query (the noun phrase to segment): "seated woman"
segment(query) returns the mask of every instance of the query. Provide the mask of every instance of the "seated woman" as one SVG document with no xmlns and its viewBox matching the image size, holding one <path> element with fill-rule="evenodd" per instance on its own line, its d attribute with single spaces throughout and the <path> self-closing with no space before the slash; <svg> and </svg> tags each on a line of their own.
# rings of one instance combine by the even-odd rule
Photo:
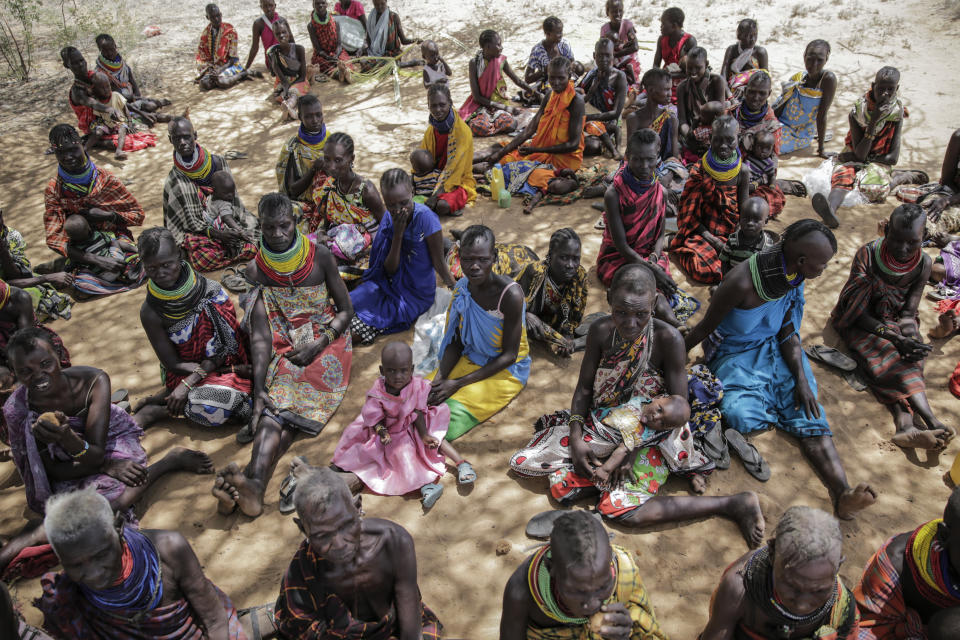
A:
<svg viewBox="0 0 960 640">
<path fill-rule="evenodd" d="M 683 339 L 676 329 L 652 317 L 656 288 L 652 273 L 641 265 L 626 265 L 617 272 L 608 294 L 612 315 L 594 322 L 588 332 L 584 357 L 570 410 L 543 416 L 538 423 L 545 428 L 511 458 L 511 469 L 525 476 L 549 476 L 551 495 L 565 505 L 581 497 L 601 495 L 597 509 L 605 517 L 636 527 L 713 516 L 725 516 L 735 520 L 751 548 L 763 541 L 764 523 L 756 493 L 746 492 L 732 496 L 690 497 L 655 496 L 671 469 L 680 469 L 680 459 L 666 460 L 656 444 L 636 446 L 605 479 L 596 474 L 602 464 L 624 440 L 619 430 L 601 421 L 615 409 L 636 397 L 642 404 L 663 393 L 688 398 L 688 386 Z M 719 416 L 710 406 L 690 422 L 690 429 L 718 427 Z M 696 476 L 698 493 L 706 489 L 702 477 Z M 707 460 L 695 449 L 688 460 Z M 713 404 L 719 401 L 719 394 L 714 390 Z M 699 464 L 690 471 L 704 468 Z"/>
<path fill-rule="evenodd" d="M 671 159 L 675 162 L 680 156 L 679 133 L 679 122 L 676 116 L 675 107 L 669 104 L 672 79 L 668 71 L 656 67 L 647 71 L 641 78 L 641 86 L 646 96 L 645 103 L 628 115 L 625 122 L 628 141 L 634 132 L 643 129 L 650 129 L 660 137 L 658 167 Z"/>
<path fill-rule="evenodd" d="M 447 83 L 434 83 L 427 90 L 428 109 L 430 113 L 429 124 L 420 147 L 430 152 L 434 160 L 434 170 L 438 172 L 435 191 L 424 203 L 439 215 L 461 215 L 462 210 L 476 200 L 476 182 L 472 174 L 473 150 L 473 133 L 453 108 L 450 91 Z"/>
<path fill-rule="evenodd" d="M 447 316 L 444 334 L 440 347 L 440 365 L 432 375 L 433 385 L 429 400 L 431 406 L 444 402 L 450 407 L 451 415 L 446 440 L 454 441 L 504 408 L 525 386 L 529 373 L 530 362 L 525 327 L 525 308 L 522 289 L 508 278 L 493 273 L 495 238 L 490 228 L 475 224 L 465 230 L 461 238 L 460 257 L 464 275 L 456 284 Z"/>
<path fill-rule="evenodd" d="M 618 149 L 620 141 L 619 121 L 623 112 L 628 90 L 628 81 L 625 73 L 613 65 L 614 55 L 614 43 L 605 37 L 596 42 L 593 56 L 596 67 L 587 72 L 581 79 L 578 88 L 583 94 L 585 102 L 595 108 L 597 112 L 586 114 L 584 156 L 599 156 L 606 148 L 616 160 L 622 159 Z"/>
<path fill-rule="evenodd" d="M 835 95 L 837 86 L 837 79 L 834 73 L 825 69 L 830 53 L 830 44 L 824 40 L 817 39 L 810 42 L 805 49 L 804 56 L 805 72 L 799 72 L 792 76 L 788 82 L 784 83 L 782 93 L 773 106 L 774 112 L 783 126 L 781 130 L 780 153 L 785 154 L 809 147 L 816 139 L 818 156 L 827 158 L 824 149 L 827 131 L 827 117 Z"/>
<path fill-rule="evenodd" d="M 307 29 L 313 49 L 310 62 L 312 68 L 311 77 L 312 81 L 323 81 L 329 78 L 347 81 L 350 74 L 342 74 L 341 69 L 347 68 L 345 62 L 351 58 L 340 42 L 340 32 L 338 23 L 329 12 L 327 6 L 327 0 L 313 0 L 313 9 Z"/>
<path fill-rule="evenodd" d="M 435 271 L 450 289 L 456 285 L 444 260 L 442 230 L 436 215 L 425 206 L 413 201 L 412 184 L 409 174 L 401 169 L 395 168 L 384 173 L 381 179 L 381 189 L 387 209 L 384 213 L 379 231 L 372 246 L 369 268 L 363 274 L 362 281 L 350 294 L 355 314 L 351 322 L 351 329 L 354 339 L 361 344 L 369 344 L 380 334 L 405 331 L 433 304 L 436 287 Z"/>
<path fill-rule="evenodd" d="M 246 302 L 245 321 L 249 327 L 253 373 L 253 417 L 250 428 L 255 437 L 250 462 L 243 470 L 234 462 L 218 473 L 213 489 L 220 513 L 230 513 L 238 507 L 246 515 L 256 517 L 262 513 L 265 489 L 278 461 L 299 433 L 315 437 L 328 422 L 343 400 L 349 379 L 352 359 L 352 344 L 349 328 L 353 312 L 349 294 L 338 273 L 334 257 L 324 245 L 313 244 L 298 228 L 290 199 L 282 194 L 272 193 L 261 198 L 258 208 L 263 234 L 256 260 L 247 265 L 246 277 L 255 286 Z"/>
<path fill-rule="evenodd" d="M 928 218 L 928 231 L 932 233 L 939 231 L 950 234 L 960 232 L 960 184 L 960 129 L 956 129 L 951 135 L 946 148 L 939 182 L 930 193 L 922 197 L 920 201 L 927 210 Z"/>
<path fill-rule="evenodd" d="M 664 251 L 664 234 L 667 206 L 667 193 L 655 174 L 659 158 L 660 139 L 652 129 L 642 129 L 632 134 L 627 143 L 625 164 L 616 172 L 613 182 L 605 194 L 605 225 L 600 249 L 597 259 L 597 275 L 603 285 L 609 287 L 618 269 L 626 264 L 642 264 L 649 268 L 656 281 L 657 293 L 655 307 L 655 316 L 674 326 L 680 326 L 699 309 L 699 302 L 678 288 L 670 274 L 669 259 Z M 670 89 L 664 84 L 664 93 Z"/>
<path fill-rule="evenodd" d="M 354 172 L 354 142 L 348 134 L 338 132 L 330 135 L 324 147 L 324 168 L 327 178 L 323 184 L 314 188 L 312 196 L 316 208 L 312 216 L 306 216 L 300 220 L 301 231 L 308 234 L 317 234 L 317 243 L 329 246 L 338 263 L 358 267 L 365 266 L 373 238 L 378 231 L 385 209 L 382 199 L 375 184 Z M 324 238 L 322 232 L 330 239 Z"/>
<path fill-rule="evenodd" d="M 215 88 L 227 89 L 253 76 L 263 76 L 260 72 L 250 73 L 240 65 L 238 53 L 238 34 L 231 24 L 223 22 L 221 12 L 216 4 L 211 3 L 206 5 L 205 11 L 208 23 L 201 35 L 196 56 L 196 65 L 197 75 L 195 81 L 203 91 Z"/>
<path fill-rule="evenodd" d="M 758 27 L 756 20 L 748 18 L 740 21 L 736 31 L 737 42 L 726 49 L 721 68 L 721 75 L 729 85 L 733 85 L 738 76 L 753 70 L 768 70 L 768 55 L 765 48 L 757 45 Z"/>
<path fill-rule="evenodd" d="M 528 263 L 515 278 L 524 292 L 526 311 L 525 317 L 528 337 L 545 343 L 554 354 L 569 357 L 573 352 L 582 348 L 582 340 L 574 340 L 574 331 L 581 323 L 588 293 L 586 270 L 580 265 L 581 251 L 581 240 L 572 228 L 561 228 L 551 235 L 547 257 L 542 261 Z"/>
<path fill-rule="evenodd" d="M 114 108 L 109 100 L 103 102 L 94 95 L 94 79 L 96 72 L 88 69 L 86 60 L 77 48 L 70 46 L 61 49 L 60 54 L 63 66 L 73 74 L 73 82 L 68 94 L 68 101 L 78 120 L 78 126 L 83 136 L 83 149 L 87 154 L 96 147 L 117 152 L 118 136 L 101 130 L 95 126 L 96 119 L 105 117 L 123 121 L 124 116 Z"/>
<path fill-rule="evenodd" d="M 762 132 L 772 132 L 775 138 L 773 154 L 779 154 L 780 144 L 780 130 L 782 126 L 768 102 L 772 85 L 772 79 L 765 70 L 761 70 L 751 76 L 745 86 L 741 101 L 731 112 L 739 124 L 741 149 L 746 152 L 751 150 L 753 137 Z"/>
<path fill-rule="evenodd" d="M 50 332 L 43 328 L 26 328 L 15 333 L 6 346 L 7 356 L 20 385 L 3 407 L 14 462 L 24 481 L 28 506 L 36 513 L 43 514 L 46 501 L 51 495 L 91 486 L 108 500 L 113 510 L 121 512 L 128 521 L 135 521 L 132 507 L 158 478 L 174 470 L 201 474 L 213 473 L 213 465 L 205 453 L 177 447 L 153 465 L 147 466 L 147 456 L 140 442 L 144 431 L 122 408 L 111 404 L 111 384 L 106 373 L 94 367 L 62 365 L 64 356 Z M 25 548 L 48 542 L 38 522 L 13 538 L 0 551 L 0 568 L 4 568 Z"/>
<path fill-rule="evenodd" d="M 678 215 L 678 232 L 669 248 L 681 267 L 693 281 L 708 284 L 718 284 L 722 277 L 719 255 L 729 234 L 733 232 L 739 219 L 739 205 L 747 200 L 750 178 L 749 169 L 743 169 L 739 147 L 737 122 L 731 115 L 724 115 L 714 120 L 709 151 L 692 167 L 680 199 Z"/>
<path fill-rule="evenodd" d="M 527 62 L 524 77 L 525 82 L 534 86 L 537 91 L 543 93 L 547 87 L 547 67 L 550 61 L 558 56 L 566 57 L 576 69 L 575 75 L 581 75 L 583 71 L 583 65 L 577 63 L 571 46 L 563 37 L 563 22 L 555 16 L 549 16 L 543 21 L 542 28 L 545 37 L 532 48 Z"/>
<path fill-rule="evenodd" d="M 70 296 L 57 290 L 70 291 L 74 282 L 74 275 L 63 271 L 57 271 L 40 275 L 34 272 L 30 262 L 26 255 L 26 244 L 21 234 L 4 223 L 2 206 L 0 209 L 0 278 L 7 284 L 24 290 L 31 298 L 36 321 L 43 323 L 59 318 L 67 320 L 71 318 L 71 309 L 74 302 Z"/>
<path fill-rule="evenodd" d="M 517 76 L 502 53 L 501 39 L 496 31 L 488 29 L 481 32 L 479 38 L 480 49 L 469 64 L 469 78 L 471 94 L 459 109 L 459 115 L 469 126 L 475 137 L 487 137 L 506 133 L 516 130 L 518 123 L 516 116 L 521 113 L 519 108 L 510 106 L 506 97 L 507 89 L 503 74 L 507 75 L 515 84 L 528 94 L 533 95 L 535 91 Z"/>
<path fill-rule="evenodd" d="M 274 93 L 276 101 L 284 111 L 284 119 L 294 120 L 298 119 L 297 106 L 299 97 L 309 94 L 310 86 L 307 77 L 307 67 L 305 50 L 303 46 L 295 43 L 289 25 L 284 18 L 279 18 L 273 25 L 273 31 L 278 42 L 267 50 L 267 57 L 275 74 Z"/>
<path fill-rule="evenodd" d="M 74 215 L 81 216 L 92 230 L 113 233 L 131 242 L 134 238 L 128 227 L 142 225 L 145 214 L 139 203 L 118 178 L 106 170 L 94 165 L 85 152 L 80 136 L 72 126 L 61 124 L 51 128 L 49 139 L 58 163 L 58 175 L 49 181 L 45 193 L 44 228 L 48 247 L 76 264 L 87 264 L 109 270 L 117 265 L 111 260 L 70 246 L 66 228 L 67 218 Z M 85 292 L 90 294 L 115 292 L 111 290 L 101 292 L 91 289 Z"/>
<path fill-rule="evenodd" d="M 631 93 L 635 95 L 639 90 L 639 82 L 641 75 L 641 68 L 636 54 L 640 50 L 635 27 L 631 20 L 624 18 L 623 0 L 607 0 L 605 10 L 608 21 L 601 26 L 600 37 L 610 39 L 614 45 L 615 67 L 624 72 Z"/>
<path fill-rule="evenodd" d="M 399 15 L 387 7 L 387 0 L 373 0 L 373 7 L 365 21 L 367 33 L 367 41 L 366 56 L 377 58 L 398 58 L 403 52 L 402 47 L 408 45 L 421 42 L 421 41 L 405 37 Z M 361 65 L 368 70 L 383 63 L 375 60 L 366 60 Z"/>
<path fill-rule="evenodd" d="M 246 263 L 256 255 L 256 248 L 250 241 L 258 224 L 256 218 L 244 210 L 245 215 L 239 220 L 244 232 L 228 228 L 217 229 L 210 224 L 205 215 L 207 200 L 212 192 L 212 178 L 215 173 L 229 169 L 223 157 L 211 153 L 197 143 L 197 134 L 190 120 L 184 117 L 177 117 L 168 125 L 168 136 L 174 149 L 173 165 L 164 183 L 162 203 L 165 227 L 169 229 L 180 246 L 185 250 L 187 259 L 194 267 L 202 271 L 218 270 L 235 263 Z M 235 194 L 234 209 L 242 209 L 240 198 Z M 240 251 L 227 251 L 228 245 L 240 245 Z"/>
<path fill-rule="evenodd" d="M 480 170 L 486 170 L 485 162 L 491 164 L 523 161 L 537 163 L 526 181 L 530 186 L 545 192 L 551 180 L 557 177 L 557 171 L 565 169 L 576 171 L 582 165 L 584 144 L 585 105 L 583 98 L 575 89 L 571 79 L 570 62 L 566 58 L 556 57 L 550 63 L 548 69 L 548 80 L 551 90 L 546 96 L 539 110 L 524 130 L 503 147 L 495 146 L 476 168 Z"/>
<path fill-rule="evenodd" d="M 327 178 L 323 151 L 329 136 L 324 120 L 323 108 L 319 98 L 312 94 L 306 94 L 298 100 L 296 109 L 300 124 L 297 134 L 291 137 L 281 149 L 275 172 L 278 184 L 278 191 L 288 196 L 300 211 L 300 217 L 314 217 L 316 205 L 312 199 L 313 191 L 323 185 Z"/>
<path fill-rule="evenodd" d="M 905 448 L 943 449 L 957 431 L 935 417 L 926 397 L 923 364 L 932 347 L 921 340 L 918 325 L 918 306 L 931 273 L 932 261 L 921 249 L 926 216 L 920 205 L 904 204 L 893 211 L 886 226 L 884 237 L 862 246 L 856 253 L 847 282 L 841 292 L 830 320 L 854 355 L 873 395 L 892 412 L 896 431 L 891 442 Z"/>
<path fill-rule="evenodd" d="M 155 227 L 142 232 L 138 245 L 148 280 L 146 299 L 140 309 L 141 323 L 161 366 L 161 379 L 165 387 L 164 391 L 146 400 L 134 417 L 143 428 L 162 418 L 184 416 L 192 422 L 205 427 L 221 426 L 231 420 L 244 424 L 250 420 L 250 364 L 247 335 L 240 327 L 232 302 L 220 284 L 197 273 L 181 256 L 177 243 L 168 229 Z"/>
<path fill-rule="evenodd" d="M 727 84 L 721 75 L 711 71 L 706 50 L 701 47 L 694 47 L 687 54 L 685 71 L 686 77 L 677 88 L 677 112 L 680 141 L 683 148 L 683 162 L 688 163 L 695 163 L 706 151 L 709 146 L 710 128 L 714 118 L 722 114 L 728 93 Z M 708 104 L 715 105 L 706 112 Z"/>
<path fill-rule="evenodd" d="M 43 527 L 64 570 L 59 574 L 47 573 L 41 580 L 43 594 L 36 604 L 44 616 L 43 628 L 58 637 L 83 639 L 94 638 L 143 637 L 185 640 L 202 636 L 210 639 L 239 640 L 245 637 L 235 608 L 229 598 L 205 577 L 199 561 L 186 539 L 177 531 L 141 530 L 115 522 L 111 506 L 103 496 L 89 489 L 57 495 L 48 501 Z"/>
<path fill-rule="evenodd" d="M 132 108 L 138 109 L 142 113 L 154 113 L 164 106 L 171 104 L 170 100 L 149 98 L 141 96 L 140 89 L 132 69 L 119 52 L 115 41 L 110 34 L 101 34 L 94 38 L 99 51 L 96 68 L 109 79 L 112 90 L 120 93 Z"/>
</svg>

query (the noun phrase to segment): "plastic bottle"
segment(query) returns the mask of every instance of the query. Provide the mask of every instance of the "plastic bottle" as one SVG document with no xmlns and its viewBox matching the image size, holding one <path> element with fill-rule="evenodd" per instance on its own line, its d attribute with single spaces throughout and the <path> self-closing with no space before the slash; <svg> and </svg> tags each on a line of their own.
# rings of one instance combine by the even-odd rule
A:
<svg viewBox="0 0 960 640">
<path fill-rule="evenodd" d="M 511 203 L 512 198 L 510 192 L 504 188 L 500 190 L 498 200 L 498 206 L 501 208 L 509 208 Z"/>
<path fill-rule="evenodd" d="M 505 187 L 505 182 L 501 164 L 495 164 L 491 170 L 491 180 L 490 184 L 491 192 L 491 196 L 495 199 L 499 200 L 500 193 Z"/>
</svg>

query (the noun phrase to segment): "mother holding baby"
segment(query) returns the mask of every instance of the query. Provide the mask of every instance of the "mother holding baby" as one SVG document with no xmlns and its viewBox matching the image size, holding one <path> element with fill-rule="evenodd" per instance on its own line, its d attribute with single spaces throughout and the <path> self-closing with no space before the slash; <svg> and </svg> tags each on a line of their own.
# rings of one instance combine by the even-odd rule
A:
<svg viewBox="0 0 960 640">
<path fill-rule="evenodd" d="M 648 267 L 636 264 L 622 266 L 614 275 L 608 294 L 611 315 L 593 322 L 588 333 L 585 353 L 570 409 L 543 416 L 537 421 L 534 438 L 511 458 L 511 468 L 523 476 L 549 476 L 551 494 L 563 507 L 583 498 L 599 496 L 598 512 L 605 517 L 635 526 L 723 515 L 736 521 L 751 547 L 763 541 L 764 524 L 756 495 L 749 491 L 732 496 L 656 496 L 671 470 L 691 474 L 694 491 L 702 494 L 706 485 L 700 473 L 713 469 L 713 462 L 689 444 L 694 440 L 691 430 L 707 431 L 719 422 L 718 406 L 721 392 L 712 376 L 700 370 L 688 377 L 683 339 L 677 329 L 652 317 L 657 285 Z M 650 403 L 653 410 L 642 411 L 645 428 L 635 439 L 637 444 L 612 470 L 602 463 L 619 448 L 633 444 L 613 424 L 632 412 L 638 427 L 641 405 L 666 394 L 686 399 L 691 389 L 689 427 L 683 424 L 684 415 L 671 415 L 668 403 Z"/>
</svg>

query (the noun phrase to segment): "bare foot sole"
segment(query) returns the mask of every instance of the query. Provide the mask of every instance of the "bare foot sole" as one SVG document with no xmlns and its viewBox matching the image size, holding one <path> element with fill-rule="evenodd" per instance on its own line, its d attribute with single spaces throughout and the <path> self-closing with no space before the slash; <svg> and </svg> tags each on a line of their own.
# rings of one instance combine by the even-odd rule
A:
<svg viewBox="0 0 960 640">
<path fill-rule="evenodd" d="M 213 463 L 206 453 L 181 447 L 177 447 L 164 457 L 171 460 L 174 469 L 199 474 L 212 474 L 214 471 Z"/>
<path fill-rule="evenodd" d="M 840 495 L 836 501 L 835 509 L 836 515 L 839 519 L 846 520 L 851 520 L 860 511 L 874 504 L 877 497 L 876 493 L 868 484 L 862 483 L 854 488 L 850 488 Z"/>
<path fill-rule="evenodd" d="M 757 548 L 763 543 L 765 528 L 765 522 L 756 493 L 748 491 L 733 496 L 734 504 L 729 514 L 737 523 L 750 548 Z"/>
<path fill-rule="evenodd" d="M 894 435 L 891 439 L 893 443 L 902 448 L 931 449 L 942 449 L 945 445 L 944 437 L 946 433 L 943 429 L 929 430 L 920 430 L 916 428 L 912 428 L 900 432 Z"/>
<path fill-rule="evenodd" d="M 826 226 L 832 229 L 839 227 L 839 221 L 834 212 L 830 208 L 827 198 L 821 193 L 815 193 L 812 198 L 812 206 L 815 211 L 822 219 Z"/>
<path fill-rule="evenodd" d="M 705 476 L 698 474 L 693 474 L 689 479 L 692 491 L 697 494 L 703 494 L 707 487 L 707 479 Z"/>
<path fill-rule="evenodd" d="M 218 513 L 224 515 L 228 515 L 232 513 L 236 510 L 239 497 L 239 493 L 236 488 L 227 481 L 219 472 L 210 493 L 218 499 Z"/>
<path fill-rule="evenodd" d="M 263 508 L 263 492 L 259 483 L 247 477 L 236 463 L 230 463 L 221 473 L 227 482 L 237 489 L 238 495 L 236 502 L 242 512 L 249 517 L 256 517 L 262 514 Z"/>
<path fill-rule="evenodd" d="M 938 318 L 938 325 L 928 332 L 928 336 L 933 339 L 941 339 L 946 338 L 954 334 L 957 329 L 957 315 L 955 311 L 951 311 L 940 314 Z"/>
</svg>

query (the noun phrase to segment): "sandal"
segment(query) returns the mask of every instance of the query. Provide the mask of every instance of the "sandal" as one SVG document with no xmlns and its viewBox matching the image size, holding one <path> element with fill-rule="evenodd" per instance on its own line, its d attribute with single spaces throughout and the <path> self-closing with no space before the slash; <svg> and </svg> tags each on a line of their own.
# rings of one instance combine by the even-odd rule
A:
<svg viewBox="0 0 960 640">
<path fill-rule="evenodd" d="M 477 475 L 471 464 L 464 459 L 457 467 L 458 476 L 457 481 L 458 485 L 471 485 L 477 480 Z"/>
<path fill-rule="evenodd" d="M 443 486 L 438 483 L 431 483 L 421 487 L 421 501 L 424 508 L 428 509 L 432 508 L 437 501 L 442 496 L 443 490 Z"/>
<path fill-rule="evenodd" d="M 730 465 L 730 454 L 728 445 L 721 429 L 716 427 L 709 430 L 699 438 L 695 437 L 695 441 L 699 444 L 701 449 L 706 456 L 712 460 L 718 469 L 728 469 Z"/>
<path fill-rule="evenodd" d="M 804 350 L 810 358 L 844 371 L 852 371 L 856 369 L 857 365 L 854 360 L 836 349 L 820 344 L 816 344 L 805 347 Z"/>
<path fill-rule="evenodd" d="M 594 225 L 594 228 L 600 230 L 604 230 L 606 226 L 605 217 L 603 214 L 597 221 Z"/>
<path fill-rule="evenodd" d="M 815 212 L 820 216 L 824 223 L 829 228 L 834 229 L 839 227 L 839 220 L 836 216 L 830 209 L 826 196 L 821 193 L 815 193 L 812 197 L 812 206 Z"/>
<path fill-rule="evenodd" d="M 782 183 L 781 189 L 785 195 L 790 195 L 803 198 L 807 197 L 808 193 L 806 186 L 802 181 L 782 179 L 777 182 Z M 789 187 L 784 189 L 783 186 Z"/>
<path fill-rule="evenodd" d="M 583 318 L 581 323 L 574 331 L 575 336 L 578 337 L 586 336 L 588 334 L 590 327 L 595 321 L 608 317 L 609 313 L 599 312 L 589 314 Z"/>
<path fill-rule="evenodd" d="M 248 616 L 251 624 L 252 636 L 251 640 L 263 640 L 265 635 L 272 638 L 276 636 L 277 630 L 274 621 L 274 613 L 275 603 L 272 602 L 261 605 L 240 610 L 237 613 L 239 618 L 244 616 Z M 260 619 L 259 612 L 264 611 L 271 627 L 268 634 L 264 634 L 260 626 Z"/>
<path fill-rule="evenodd" d="M 291 470 L 282 482 L 279 492 L 280 498 L 278 509 L 281 514 L 289 514 L 296 510 L 294 499 L 297 482 L 297 478 Z M 304 456 L 297 456 L 294 460 L 298 460 L 304 464 L 309 464 Z"/>
<path fill-rule="evenodd" d="M 843 374 L 843 377 L 850 387 L 859 392 L 863 392 L 867 389 L 867 385 L 858 369 Z"/>
<path fill-rule="evenodd" d="M 748 442 L 741 433 L 732 428 L 724 431 L 724 435 L 729 447 L 740 457 L 748 473 L 760 481 L 765 482 L 770 479 L 771 471 L 768 464 L 759 453 L 755 446 Z"/>
<path fill-rule="evenodd" d="M 251 421 L 244 425 L 237 433 L 235 437 L 237 443 L 243 445 L 249 444 L 251 442 L 255 439 L 255 432 L 252 426 L 252 418 Z"/>
<path fill-rule="evenodd" d="M 252 287 L 251 283 L 247 280 L 240 268 L 234 267 L 228 267 L 221 278 L 221 284 L 227 289 L 232 292 L 240 294 L 249 291 Z"/>
<path fill-rule="evenodd" d="M 528 522 L 525 529 L 526 535 L 532 538 L 541 539 L 549 539 L 555 522 L 561 516 L 568 513 L 573 513 L 569 510 L 552 510 L 539 513 L 532 517 Z M 603 519 L 595 512 L 587 512 L 601 523 Z"/>
<path fill-rule="evenodd" d="M 111 404 L 118 404 L 129 399 L 129 392 L 125 389 L 122 388 L 115 391 L 111 394 L 110 400 Z"/>
</svg>

